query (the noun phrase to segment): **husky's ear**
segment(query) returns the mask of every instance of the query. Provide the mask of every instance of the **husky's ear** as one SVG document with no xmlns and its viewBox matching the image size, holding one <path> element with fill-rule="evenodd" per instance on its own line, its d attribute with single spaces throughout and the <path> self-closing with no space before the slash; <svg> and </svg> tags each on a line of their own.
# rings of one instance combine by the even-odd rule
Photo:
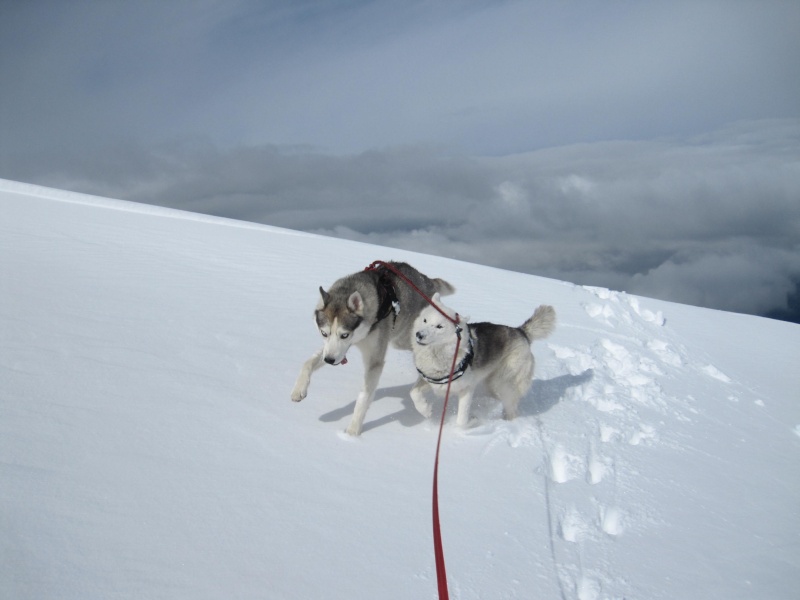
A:
<svg viewBox="0 0 800 600">
<path fill-rule="evenodd" d="M 451 308 L 447 306 L 442 302 L 440 293 L 436 292 L 431 298 L 437 309 L 444 312 L 450 319 L 454 319 L 457 313 Z M 467 318 L 461 318 L 461 322 L 466 322 Z"/>
<path fill-rule="evenodd" d="M 322 308 L 328 304 L 330 300 L 330 294 L 328 293 L 320 286 L 319 289 L 321 297 L 320 302 L 318 308 Z"/>
<path fill-rule="evenodd" d="M 347 303 L 348 309 L 354 313 L 359 316 L 363 316 L 363 312 L 364 304 L 362 297 L 358 291 L 354 291 L 350 296 Z"/>
</svg>

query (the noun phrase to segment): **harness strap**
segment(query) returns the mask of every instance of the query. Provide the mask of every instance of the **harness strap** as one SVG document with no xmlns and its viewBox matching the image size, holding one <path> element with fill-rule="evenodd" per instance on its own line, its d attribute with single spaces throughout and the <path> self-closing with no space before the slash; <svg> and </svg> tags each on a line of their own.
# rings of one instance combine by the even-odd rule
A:
<svg viewBox="0 0 800 600">
<path fill-rule="evenodd" d="M 379 272 L 378 286 L 379 286 L 380 303 L 377 314 L 377 322 L 381 321 L 394 312 L 394 320 L 393 327 L 396 321 L 399 310 L 399 304 L 396 291 L 390 279 L 388 269 L 383 268 L 375 270 Z"/>
<path fill-rule="evenodd" d="M 464 375 L 467 369 L 472 363 L 474 356 L 474 351 L 471 333 L 468 328 L 468 333 L 467 340 L 469 345 L 467 352 L 463 358 L 458 364 L 452 373 L 439 378 L 435 378 L 427 375 L 421 370 L 418 367 L 417 370 L 421 377 L 427 381 L 428 383 L 440 385 L 454 381 Z"/>
<path fill-rule="evenodd" d="M 433 302 L 431 298 L 427 295 L 403 273 L 390 263 L 382 261 L 375 261 L 364 269 L 366 271 L 377 271 L 385 269 L 390 271 L 406 283 L 429 304 L 447 319 L 457 326 L 457 333 L 460 333 L 460 319 L 458 313 L 454 318 L 449 315 Z"/>
</svg>

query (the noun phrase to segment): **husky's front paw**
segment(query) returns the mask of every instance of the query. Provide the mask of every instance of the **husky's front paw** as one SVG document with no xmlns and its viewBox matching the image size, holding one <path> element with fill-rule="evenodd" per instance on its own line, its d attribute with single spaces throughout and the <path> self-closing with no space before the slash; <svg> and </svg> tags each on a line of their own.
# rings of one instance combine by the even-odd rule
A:
<svg viewBox="0 0 800 600">
<path fill-rule="evenodd" d="M 291 398 L 293 402 L 299 402 L 306 398 L 308 386 L 306 385 L 302 385 L 298 382 L 293 389 L 291 394 Z"/>
<path fill-rule="evenodd" d="M 345 431 L 349 436 L 356 437 L 360 435 L 361 431 L 361 427 L 358 425 L 351 423 Z"/>
<path fill-rule="evenodd" d="M 411 391 L 410 395 L 416 409 L 423 417 L 428 418 L 432 417 L 432 403 L 430 403 L 422 392 L 418 387 L 414 387 Z"/>
<path fill-rule="evenodd" d="M 426 418 L 430 418 L 433 412 L 432 403 L 423 400 L 417 401 L 415 398 L 414 403 L 415 407 L 419 413 L 421 415 Z"/>
</svg>

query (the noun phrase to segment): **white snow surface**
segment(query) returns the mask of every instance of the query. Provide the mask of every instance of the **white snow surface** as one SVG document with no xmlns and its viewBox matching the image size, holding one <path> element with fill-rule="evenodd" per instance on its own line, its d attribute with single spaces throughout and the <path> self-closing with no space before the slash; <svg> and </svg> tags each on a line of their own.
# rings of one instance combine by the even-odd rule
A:
<svg viewBox="0 0 800 600">
<path fill-rule="evenodd" d="M 391 351 L 361 438 L 344 435 L 364 373 L 355 349 L 348 365 L 319 370 L 303 403 L 290 402 L 290 391 L 302 364 L 322 343 L 311 319 L 319 288 L 376 260 L 403 260 L 458 287 L 447 304 L 475 320 L 520 325 L 540 303 L 552 304 L 559 315 L 556 332 L 533 346 L 537 363 L 534 383 L 514 422 L 502 421 L 498 403 L 481 396 L 472 407 L 477 423 L 465 431 L 454 427 L 454 406 L 448 407 L 440 463 L 440 511 L 450 593 L 453 599 L 794 599 L 800 597 L 800 328 L 783 322 L 680 305 L 419 254 L 0 180 L 0 599 L 377 599 L 437 598 L 431 527 L 431 485 L 439 412 L 427 421 L 417 414 L 408 395 L 416 375 L 410 353 Z"/>
</svg>

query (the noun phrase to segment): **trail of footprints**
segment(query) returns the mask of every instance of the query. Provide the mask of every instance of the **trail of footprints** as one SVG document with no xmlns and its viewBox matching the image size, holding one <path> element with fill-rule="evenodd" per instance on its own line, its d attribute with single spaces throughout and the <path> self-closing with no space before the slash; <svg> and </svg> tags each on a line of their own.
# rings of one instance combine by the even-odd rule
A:
<svg viewBox="0 0 800 600">
<path fill-rule="evenodd" d="M 569 400 L 588 403 L 594 410 L 581 410 L 581 414 L 594 421 L 597 434 L 587 439 L 585 421 L 565 430 L 551 432 L 539 421 L 539 441 L 544 451 L 544 474 L 550 490 L 548 512 L 553 534 L 553 558 L 564 598 L 598 600 L 624 596 L 624 578 L 616 575 L 604 548 L 631 529 L 647 523 L 646 507 L 624 505 L 625 493 L 620 491 L 619 473 L 626 473 L 628 480 L 635 477 L 628 462 L 639 449 L 661 443 L 659 427 L 666 414 L 673 419 L 688 420 L 695 411 L 691 399 L 671 398 L 662 388 L 662 381 L 688 368 L 729 384 L 731 379 L 711 365 L 689 364 L 687 350 L 669 339 L 663 327 L 666 322 L 663 314 L 643 309 L 636 298 L 604 289 L 588 288 L 598 300 L 584 306 L 587 314 L 601 324 L 612 327 L 615 335 L 599 336 L 591 347 L 579 349 L 548 345 L 557 358 L 569 364 L 573 373 L 591 370 L 593 375 L 590 381 L 570 392 Z M 572 489 L 581 480 L 589 487 Z"/>
<path fill-rule="evenodd" d="M 648 494 L 641 486 L 639 469 L 646 468 L 646 449 L 681 446 L 674 433 L 662 425 L 668 422 L 689 421 L 700 411 L 693 397 L 680 398 L 669 395 L 670 382 L 694 374 L 717 390 L 720 382 L 736 385 L 728 376 L 711 364 L 698 363 L 667 328 L 664 314 L 643 309 L 636 297 L 599 288 L 587 288 L 597 300 L 584 305 L 587 314 L 599 325 L 597 338 L 586 348 L 564 347 L 548 342 L 549 349 L 577 382 L 559 400 L 563 410 L 535 416 L 536 427 L 513 422 L 502 425 L 496 421 L 473 429 L 468 435 L 494 433 L 485 444 L 484 453 L 503 441 L 513 447 L 534 446 L 542 450 L 543 460 L 538 473 L 543 480 L 553 566 L 558 579 L 562 599 L 601 600 L 626 597 L 629 593 L 624 575 L 615 570 L 613 556 L 616 539 L 660 521 L 641 500 Z M 726 401 L 739 402 L 735 392 L 727 396 Z M 626 505 L 626 498 L 635 498 L 639 505 Z"/>
</svg>

